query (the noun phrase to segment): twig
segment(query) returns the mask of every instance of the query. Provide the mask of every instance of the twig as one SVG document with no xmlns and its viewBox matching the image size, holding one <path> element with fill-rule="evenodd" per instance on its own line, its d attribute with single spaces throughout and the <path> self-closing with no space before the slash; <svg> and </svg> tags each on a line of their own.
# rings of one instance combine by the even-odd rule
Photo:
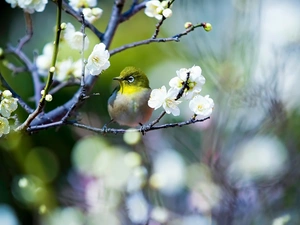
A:
<svg viewBox="0 0 300 225">
<path fill-rule="evenodd" d="M 33 109 L 25 103 L 21 97 L 12 89 L 6 81 L 1 73 L 0 74 L 0 78 L 1 84 L 3 87 L 11 92 L 13 97 L 18 99 L 18 102 L 21 107 L 24 108 L 25 111 L 30 114 L 31 113 L 33 112 Z"/>
<path fill-rule="evenodd" d="M 68 80 L 60 83 L 49 91 L 49 94 L 53 95 L 54 94 L 58 92 L 60 90 L 65 87 L 76 85 L 80 85 L 80 82 L 74 79 L 70 79 Z"/>
<path fill-rule="evenodd" d="M 30 114 L 23 124 L 16 128 L 16 131 L 20 131 L 26 129 L 30 124 L 42 111 L 45 105 L 45 97 L 48 92 L 53 81 L 53 75 L 55 71 L 50 69 L 49 72 L 47 81 L 46 85 L 44 89 L 44 92 L 41 98 L 37 107 L 34 111 L 34 112 Z M 55 45 L 52 59 L 51 68 L 55 68 L 56 61 L 57 57 L 59 44 L 61 29 L 60 25 L 61 23 L 61 8 L 62 0 L 57 0 L 57 10 L 56 29 Z"/>
<path fill-rule="evenodd" d="M 26 12 L 24 12 L 25 21 L 26 27 L 26 35 L 22 38 L 20 39 L 17 49 L 17 51 L 20 51 L 25 44 L 30 40 L 33 34 L 33 28 L 32 23 L 31 14 L 30 14 Z"/>
<path fill-rule="evenodd" d="M 149 0 L 146 0 L 138 4 L 138 1 L 134 0 L 130 9 L 124 13 L 122 15 L 119 20 L 120 24 L 121 23 L 129 19 L 141 10 L 145 8 L 146 2 Z"/>
<path fill-rule="evenodd" d="M 65 125 L 71 125 L 80 128 L 92 131 L 97 133 L 104 134 L 108 133 L 117 134 L 122 134 L 129 130 L 125 129 L 105 128 L 99 128 L 93 127 L 78 123 L 70 121 L 57 121 L 59 122 L 55 122 L 43 125 L 32 126 L 27 128 L 28 133 L 29 132 L 35 132 L 41 130 L 57 127 Z M 139 129 L 133 129 L 129 131 L 132 132 L 140 132 L 145 133 L 151 131 L 160 129 L 164 129 L 174 127 L 180 127 L 204 121 L 211 118 L 209 117 L 202 119 L 195 119 L 195 117 L 192 117 L 192 118 L 186 121 L 182 122 L 166 124 L 155 126 L 151 126 L 151 124 L 144 126 L 143 130 Z"/>
<path fill-rule="evenodd" d="M 139 41 L 125 45 L 122 46 L 118 48 L 111 50 L 110 53 L 111 56 L 117 53 L 121 52 L 130 48 L 137 47 L 137 46 L 149 44 L 155 42 L 173 42 L 171 41 L 179 42 L 181 37 L 186 35 L 198 27 L 203 27 L 205 23 L 201 23 L 190 27 L 184 31 L 171 37 L 167 38 L 155 38 L 151 37 L 151 38 L 145 40 Z"/>
<path fill-rule="evenodd" d="M 17 57 L 19 58 L 22 63 L 24 63 L 28 70 L 29 70 L 32 77 L 34 89 L 34 93 L 35 105 L 37 107 L 39 103 L 40 97 L 41 86 L 42 86 L 40 81 L 39 78 L 39 74 L 38 74 L 36 65 L 33 63 L 31 61 L 18 47 L 14 47 L 8 43 L 6 53 L 12 53 Z"/>
<path fill-rule="evenodd" d="M 63 10 L 67 13 L 74 17 L 75 18 L 80 22 L 83 23 L 82 21 L 82 17 L 81 17 L 80 13 L 76 12 L 66 1 L 63 1 L 62 6 Z M 99 31 L 96 27 L 87 21 L 85 19 L 84 24 L 84 25 L 90 29 L 99 39 L 100 40 L 102 41 L 103 35 L 103 33 Z M 56 1 L 53 2 L 57 3 Z"/>
<path fill-rule="evenodd" d="M 19 67 L 14 65 L 13 63 L 7 63 L 5 66 L 10 70 L 11 70 L 13 74 L 17 74 L 19 73 L 28 71 L 28 70 L 27 68 L 23 66 L 19 66 Z"/>
</svg>

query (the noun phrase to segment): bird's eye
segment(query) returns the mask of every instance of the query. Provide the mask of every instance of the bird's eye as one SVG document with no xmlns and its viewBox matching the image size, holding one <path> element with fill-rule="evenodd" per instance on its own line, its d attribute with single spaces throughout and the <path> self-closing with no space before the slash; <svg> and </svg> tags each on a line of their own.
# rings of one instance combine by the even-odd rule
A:
<svg viewBox="0 0 300 225">
<path fill-rule="evenodd" d="M 133 76 L 129 76 L 127 80 L 128 80 L 129 83 L 132 83 L 134 81 L 134 77 Z"/>
</svg>

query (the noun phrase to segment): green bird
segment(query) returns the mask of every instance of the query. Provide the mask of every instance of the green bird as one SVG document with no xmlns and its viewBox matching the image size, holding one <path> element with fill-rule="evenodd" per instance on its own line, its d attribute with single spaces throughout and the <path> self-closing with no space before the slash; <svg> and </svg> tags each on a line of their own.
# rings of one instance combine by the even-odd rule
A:
<svg viewBox="0 0 300 225">
<path fill-rule="evenodd" d="M 111 120 L 123 125 L 134 127 L 145 124 L 150 118 L 154 109 L 148 106 L 148 101 L 150 97 L 151 89 L 149 85 L 149 81 L 147 77 L 143 71 L 137 68 L 131 66 L 124 68 L 121 72 L 119 76 L 112 79 L 119 81 L 119 86 L 114 90 L 112 94 L 108 100 L 108 110 Z"/>
</svg>

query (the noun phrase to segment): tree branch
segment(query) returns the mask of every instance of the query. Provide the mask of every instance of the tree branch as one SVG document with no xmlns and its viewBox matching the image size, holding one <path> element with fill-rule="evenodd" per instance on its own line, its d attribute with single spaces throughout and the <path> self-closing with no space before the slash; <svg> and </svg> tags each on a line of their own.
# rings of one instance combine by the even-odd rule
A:
<svg viewBox="0 0 300 225">
<path fill-rule="evenodd" d="M 22 38 L 19 40 L 18 48 L 17 46 L 17 51 L 20 51 L 25 44 L 32 38 L 33 32 L 33 28 L 32 23 L 31 14 L 30 14 L 26 12 L 24 12 L 25 21 L 26 27 L 26 35 Z"/>
<path fill-rule="evenodd" d="M 72 16 L 76 19 L 81 23 L 83 23 L 82 18 L 80 14 L 81 13 L 76 12 L 66 1 L 63 1 L 62 6 L 62 7 L 64 11 Z M 101 41 L 102 41 L 103 35 L 103 33 L 99 31 L 96 27 L 87 21 L 85 19 L 84 24 L 84 25 L 90 29 L 99 39 Z M 57 3 L 55 0 L 54 2 L 57 4 Z"/>
</svg>

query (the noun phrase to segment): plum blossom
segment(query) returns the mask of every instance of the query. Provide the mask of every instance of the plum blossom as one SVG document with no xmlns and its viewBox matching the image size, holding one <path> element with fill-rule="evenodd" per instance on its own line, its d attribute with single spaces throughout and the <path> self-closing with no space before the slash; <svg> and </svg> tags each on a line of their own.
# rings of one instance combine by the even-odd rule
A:
<svg viewBox="0 0 300 225">
<path fill-rule="evenodd" d="M 64 38 L 68 44 L 72 49 L 81 50 L 83 49 L 83 41 L 84 35 L 82 32 L 78 31 L 76 31 L 74 26 L 70 23 L 67 23 L 66 30 L 65 28 Z M 86 50 L 89 46 L 89 40 L 87 36 L 86 36 L 84 40 L 84 50 Z"/>
<path fill-rule="evenodd" d="M 179 69 L 181 70 L 176 71 L 177 75 L 177 77 L 172 78 L 169 83 L 170 87 L 175 90 L 179 91 L 184 85 L 187 80 L 187 82 L 187 87 L 184 92 L 184 95 L 183 95 L 186 99 L 190 99 L 194 96 L 198 94 L 202 89 L 203 84 L 204 86 L 205 80 L 204 76 L 201 75 L 202 71 L 200 67 L 198 66 L 192 66 L 194 67 L 188 69 L 184 68 Z M 188 81 L 187 79 L 189 73 L 189 78 Z"/>
<path fill-rule="evenodd" d="M 91 75 L 99 75 L 102 71 L 107 69 L 110 65 L 109 59 L 110 55 L 108 51 L 107 49 L 106 51 L 106 46 L 102 43 L 95 45 L 93 50 L 89 57 L 88 58 L 88 62 L 86 66 L 87 70 L 89 71 Z"/>
<path fill-rule="evenodd" d="M 206 118 L 210 116 L 212 112 L 214 106 L 214 102 L 213 101 L 209 96 L 209 95 L 204 96 L 198 95 L 191 100 L 189 104 L 189 108 L 199 117 L 202 118 Z"/>
<path fill-rule="evenodd" d="M 8 3 L 11 4 L 11 7 L 14 8 L 17 6 L 18 6 L 23 9 L 27 12 L 31 14 L 35 12 L 43 12 L 47 3 L 48 3 L 48 0 L 4 0 Z"/>
<path fill-rule="evenodd" d="M 176 116 L 180 115 L 180 110 L 178 106 L 181 102 L 182 101 L 175 100 L 178 93 L 176 90 L 169 89 L 168 93 L 165 86 L 160 87 L 162 88 L 157 89 L 153 89 L 150 95 L 150 98 L 148 102 L 149 107 L 154 108 L 155 110 L 163 106 L 163 107 L 167 114 L 168 114 L 172 113 L 175 117 Z"/>
</svg>

